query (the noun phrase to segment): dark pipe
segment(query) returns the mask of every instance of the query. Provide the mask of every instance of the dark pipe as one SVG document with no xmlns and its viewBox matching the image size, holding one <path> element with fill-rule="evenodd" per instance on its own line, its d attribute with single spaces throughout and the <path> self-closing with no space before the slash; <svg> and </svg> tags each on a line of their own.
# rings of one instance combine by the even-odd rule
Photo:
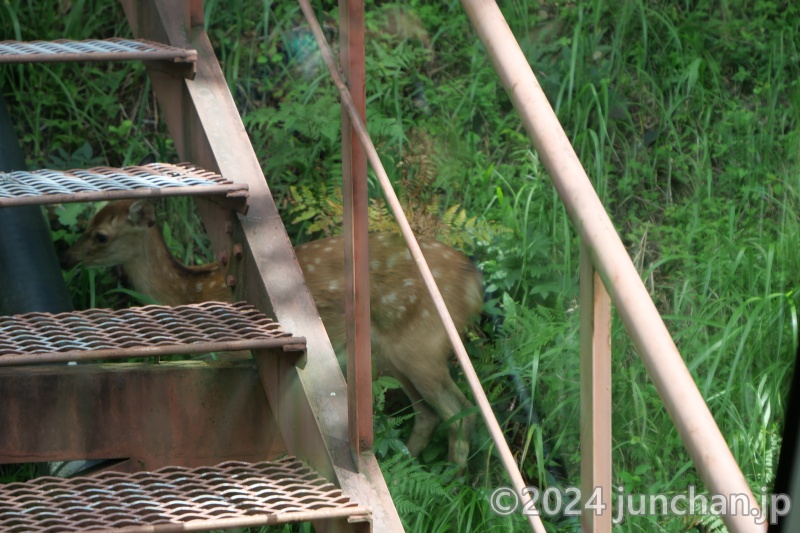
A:
<svg viewBox="0 0 800 533">
<path fill-rule="evenodd" d="M 0 208 L 0 281 L 0 315 L 19 314 L 38 311 L 43 312 L 64 312 L 73 310 L 72 301 L 64 282 L 48 225 L 40 206 Z M 4 99 L 0 96 L 0 171 L 25 170 L 25 162 Z"/>
</svg>

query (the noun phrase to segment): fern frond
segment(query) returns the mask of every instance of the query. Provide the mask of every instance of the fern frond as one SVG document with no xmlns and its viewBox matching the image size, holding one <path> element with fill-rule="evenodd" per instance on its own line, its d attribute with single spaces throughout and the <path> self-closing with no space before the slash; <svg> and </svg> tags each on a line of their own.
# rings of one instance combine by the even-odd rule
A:
<svg viewBox="0 0 800 533">
<path fill-rule="evenodd" d="M 444 507 L 444 502 L 448 502 L 453 498 L 450 492 L 446 487 L 449 482 L 447 474 L 437 473 L 432 473 L 421 466 L 416 458 L 397 454 L 382 461 L 380 466 L 386 480 L 394 503 L 401 515 L 410 516 L 416 513 L 426 513 L 425 509 L 439 509 Z"/>
</svg>

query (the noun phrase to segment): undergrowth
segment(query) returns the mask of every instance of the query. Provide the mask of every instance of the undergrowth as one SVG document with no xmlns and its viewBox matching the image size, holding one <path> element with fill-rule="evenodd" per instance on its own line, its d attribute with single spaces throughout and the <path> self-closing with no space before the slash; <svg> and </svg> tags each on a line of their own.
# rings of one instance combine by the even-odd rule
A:
<svg viewBox="0 0 800 533">
<path fill-rule="evenodd" d="M 789 379 L 797 346 L 798 212 L 800 205 L 800 6 L 780 0 L 710 2 L 629 1 L 558 2 L 529 0 L 504 3 L 501 7 L 607 209 L 731 450 L 754 492 L 773 483 Z M 526 479 L 533 483 L 579 486 L 578 242 L 570 222 L 459 4 L 412 1 L 403 3 L 367 2 L 368 127 L 417 231 L 457 245 L 473 257 L 485 274 L 488 319 L 469 335 L 468 344 L 475 366 Z M 289 233 L 299 242 L 337 232 L 341 215 L 339 111 L 335 93 L 296 5 L 206 1 L 207 28 Z M 175 154 L 141 65 L 131 64 L 4 66 L 0 82 L 31 168 L 134 164 L 150 153 L 174 162 Z M 489 508 L 488 493 L 507 483 L 485 432 L 476 436 L 467 473 L 446 464 L 446 431 L 440 430 L 421 458 L 408 457 L 403 442 L 410 428 L 410 408 L 395 396 L 396 383 L 384 378 L 376 382 L 376 451 L 392 495 L 408 531 L 516 531 L 526 526 L 521 516 L 497 517 Z M 619 318 L 613 321 L 613 483 L 629 494 L 685 494 L 690 484 L 706 491 Z M 128 34 L 117 5 L 89 0 L 58 3 L 60 8 L 11 0 L 0 5 L 0 39 L 81 38 Z M 201 226 L 189 201 L 164 211 L 171 248 L 186 262 L 209 260 Z M 79 270 L 67 275 L 78 306 L 124 305 L 129 297 L 109 272 Z M 719 517 L 628 516 L 618 531 L 718 531 Z M 68 246 L 94 208 L 66 206 L 51 213 L 57 246 Z M 394 224 L 371 177 L 371 220 L 375 229 L 390 229 Z M 328 37 L 336 40 L 336 9 L 325 4 L 323 23 Z M 555 517 L 550 527 L 577 531 L 575 522 Z"/>
</svg>

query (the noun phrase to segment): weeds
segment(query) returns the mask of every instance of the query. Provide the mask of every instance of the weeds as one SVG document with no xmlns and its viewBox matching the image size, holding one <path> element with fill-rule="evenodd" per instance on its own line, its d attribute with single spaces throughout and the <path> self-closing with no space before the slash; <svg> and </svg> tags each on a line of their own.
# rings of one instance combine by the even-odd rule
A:
<svg viewBox="0 0 800 533">
<path fill-rule="evenodd" d="M 758 9 L 741 0 L 691 3 L 594 0 L 568 3 L 514 1 L 503 5 L 504 12 L 627 247 L 746 478 L 754 489 L 773 482 L 788 383 L 797 346 L 798 218 L 800 183 L 800 8 L 791 2 L 761 0 Z M 579 485 L 577 269 L 578 243 L 563 207 L 548 182 L 493 71 L 457 3 L 429 4 L 414 0 L 401 5 L 368 3 L 368 123 L 391 178 L 399 184 L 412 173 L 435 168 L 421 202 L 458 231 L 462 244 L 482 267 L 491 297 L 486 309 L 496 318 L 468 343 L 481 378 L 526 476 L 533 480 L 547 479 L 549 466 L 563 465 L 567 486 Z M 288 211 L 292 190 L 304 216 L 286 222 L 290 233 L 299 238 L 314 223 L 321 232 L 331 225 L 317 215 L 336 217 L 315 203 L 330 197 L 341 177 L 336 95 L 320 67 L 296 6 L 268 2 L 223 8 L 221 2 L 207 1 L 205 22 L 273 192 Z M 0 72 L 0 87 L 11 108 L 30 166 L 80 166 L 101 163 L 129 164 L 154 151 L 165 161 L 175 157 L 140 66 L 8 66 Z M 408 458 L 402 444 L 409 411 L 392 403 L 390 382 L 376 382 L 376 446 L 391 491 L 408 531 L 512 531 L 524 526 L 519 517 L 497 518 L 487 508 L 486 493 L 506 482 L 485 436 L 471 461 L 469 480 L 448 469 L 443 435 L 420 460 Z M 613 482 L 629 494 L 685 493 L 689 484 L 705 490 L 656 391 L 618 320 L 613 327 Z M 0 6 L 1 37 L 21 39 L 125 35 L 127 30 L 116 7 L 87 1 L 61 4 L 66 13 L 14 0 Z M 167 238 L 181 260 L 207 259 L 200 223 L 188 202 L 169 212 Z M 620 531 L 715 531 L 722 526 L 712 517 L 628 517 Z M 77 301 L 86 306 L 121 297 L 108 272 L 68 273 Z M 90 211 L 70 207 L 55 216 L 62 224 L 54 239 L 68 243 Z M 448 212 L 453 206 L 477 227 L 494 229 L 479 233 Z M 326 14 L 325 30 L 335 39 L 336 10 Z M 531 396 L 533 409 L 524 405 L 520 390 Z"/>
</svg>

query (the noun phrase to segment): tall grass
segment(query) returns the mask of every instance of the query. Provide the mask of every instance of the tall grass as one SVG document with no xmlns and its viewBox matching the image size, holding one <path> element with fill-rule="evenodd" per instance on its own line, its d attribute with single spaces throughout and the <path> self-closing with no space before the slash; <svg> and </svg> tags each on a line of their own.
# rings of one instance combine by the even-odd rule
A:
<svg viewBox="0 0 800 533">
<path fill-rule="evenodd" d="M 764 0 L 756 12 L 744 0 L 690 3 L 598 0 L 566 3 L 515 1 L 501 6 L 632 257 L 746 478 L 755 491 L 773 482 L 789 378 L 798 337 L 797 300 L 800 173 L 800 8 L 792 3 Z M 457 227 L 484 274 L 490 298 L 486 309 L 495 319 L 470 336 L 469 347 L 485 387 L 528 480 L 579 486 L 578 243 L 573 229 L 459 4 L 412 1 L 401 4 L 368 3 L 368 122 L 391 177 L 398 183 L 410 176 L 434 174 L 424 199 L 438 213 L 456 204 L 483 223 Z M 340 178 L 338 107 L 295 5 L 274 3 L 227 2 L 206 1 L 207 27 L 273 193 L 288 211 L 293 184 L 327 196 Z M 167 160 L 175 156 L 140 66 L 68 66 L 3 68 L 0 87 L 10 104 L 30 165 L 129 164 L 154 151 Z M 387 481 L 406 527 L 412 531 L 510 531 L 525 527 L 520 516 L 496 517 L 486 500 L 493 487 L 507 484 L 485 434 L 477 435 L 468 473 L 455 472 L 446 462 L 445 430 L 419 460 L 404 456 L 402 440 L 408 429 L 408 407 L 391 399 L 391 390 L 376 417 L 377 447 Z M 612 327 L 614 483 L 630 494 L 685 494 L 689 485 L 705 490 L 657 393 L 619 320 Z M 127 33 L 118 9 L 106 3 L 74 2 L 62 17 L 43 5 L 12 0 L 0 6 L 1 38 L 79 38 Z M 168 220 L 168 237 L 182 260 L 208 259 L 199 222 L 186 202 Z M 628 517 L 619 531 L 713 531 L 722 527 L 715 517 Z M 102 302 L 116 283 L 106 272 L 75 280 L 86 304 Z M 57 238 L 69 242 L 85 214 L 60 213 L 65 223 Z M 286 220 L 290 234 L 305 240 L 309 222 Z M 329 36 L 335 37 L 336 9 L 324 15 Z M 575 522 L 553 518 L 555 530 L 576 529 Z M 425 160 L 412 152 L 424 145 Z M 392 387 L 381 381 L 379 395 Z"/>
</svg>

